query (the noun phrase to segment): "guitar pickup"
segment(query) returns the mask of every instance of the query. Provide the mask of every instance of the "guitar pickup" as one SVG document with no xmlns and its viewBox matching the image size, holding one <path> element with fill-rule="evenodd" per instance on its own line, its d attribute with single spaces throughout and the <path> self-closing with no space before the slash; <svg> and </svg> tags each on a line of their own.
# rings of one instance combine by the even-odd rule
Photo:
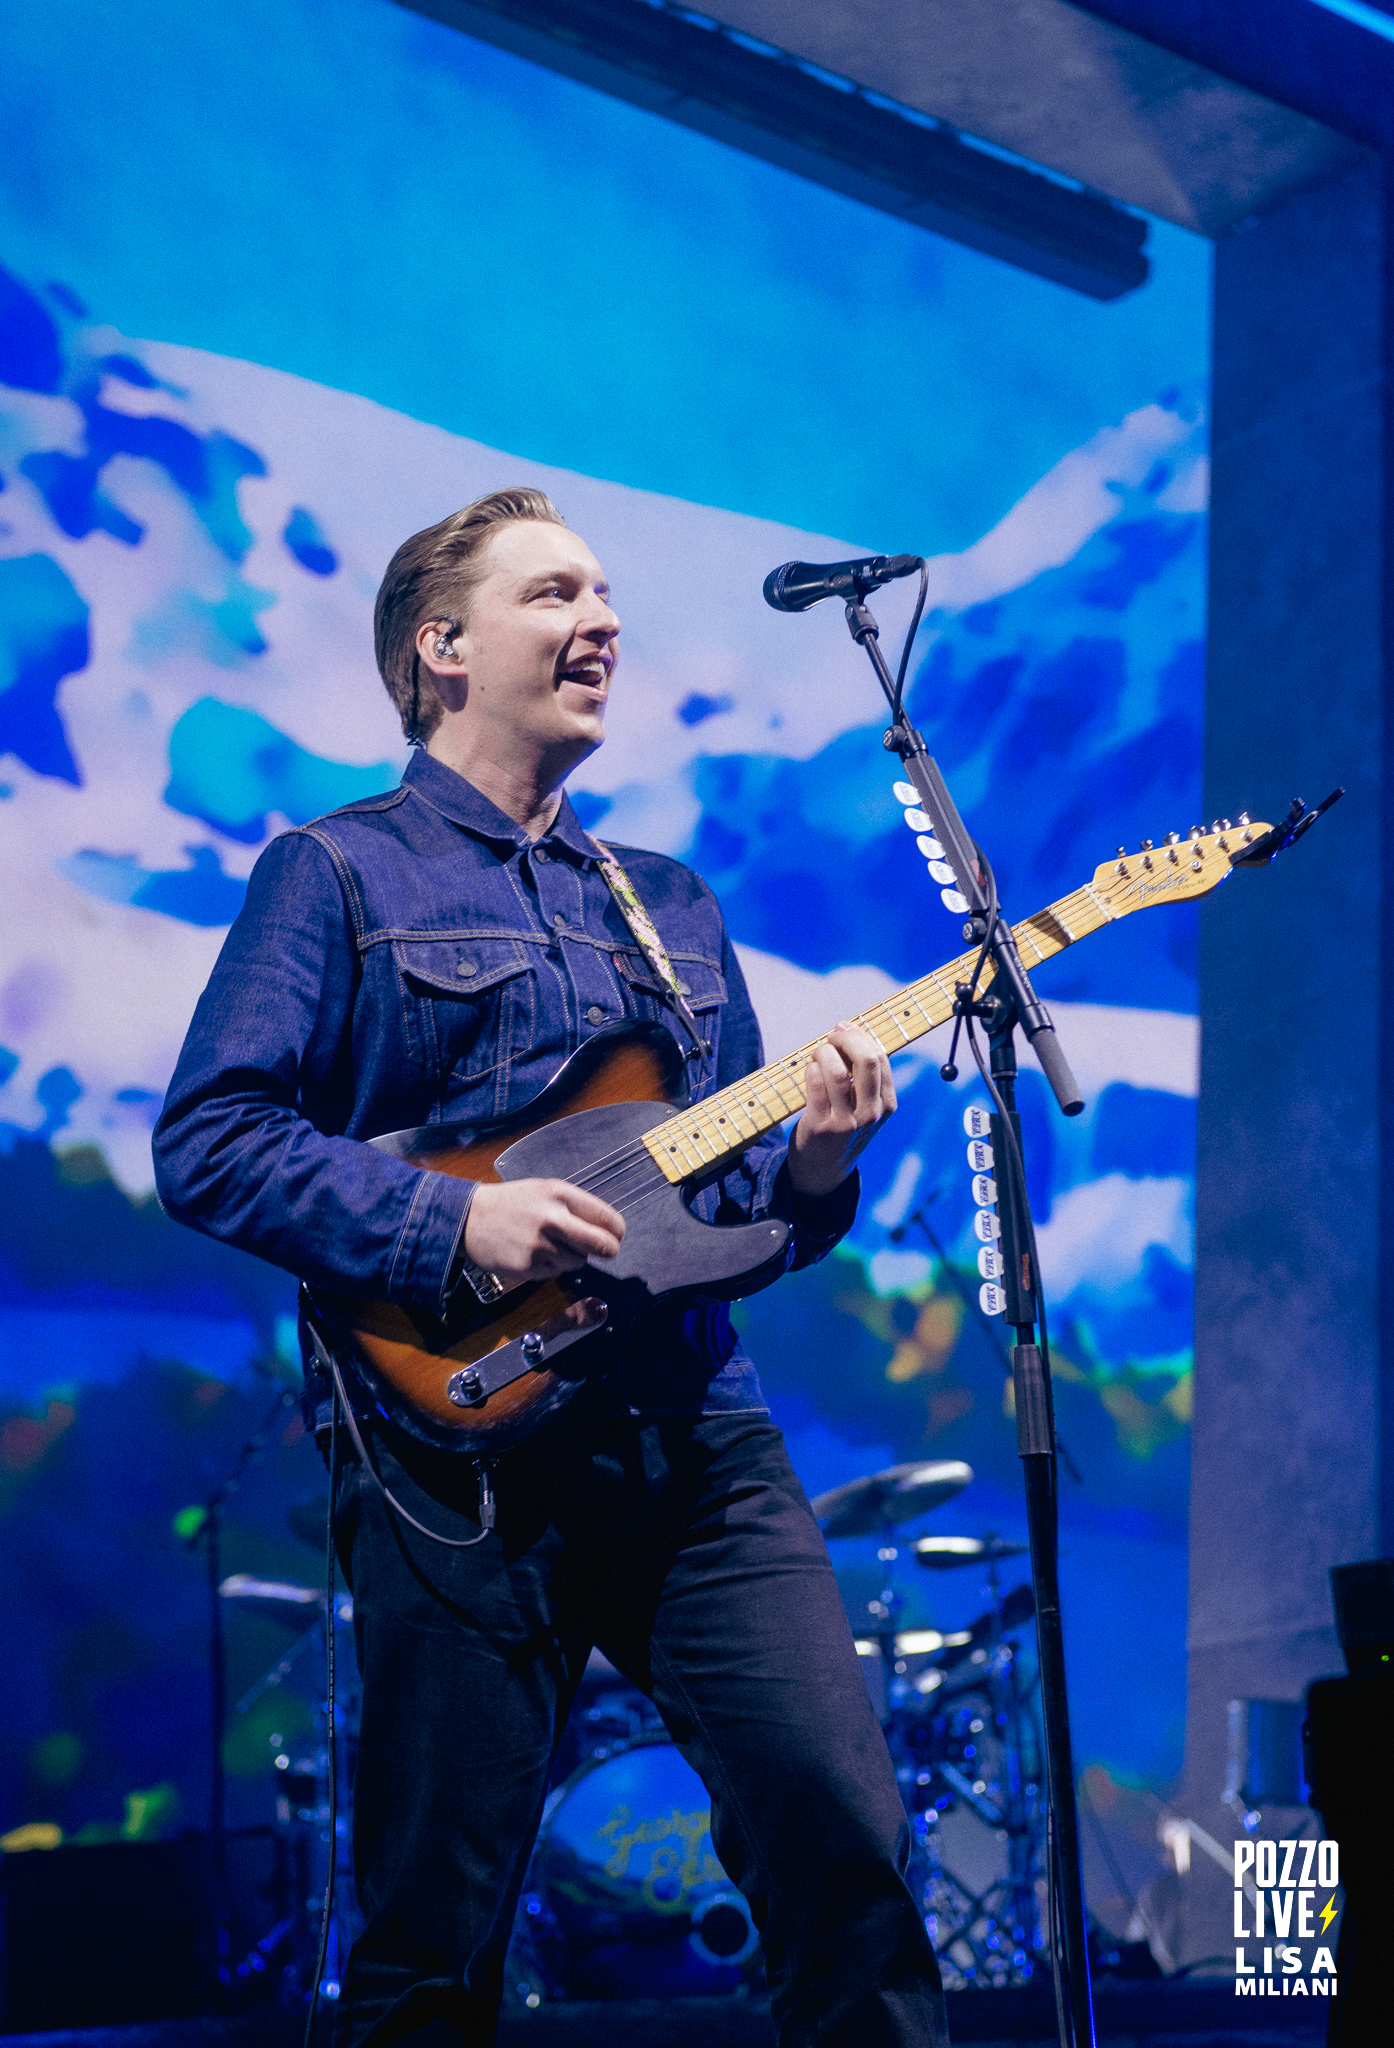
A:
<svg viewBox="0 0 1394 2048">
<path fill-rule="evenodd" d="M 530 1331 L 486 1354 L 472 1364 L 456 1369 L 446 1382 L 446 1397 L 454 1407 L 466 1408 L 480 1406 L 493 1394 L 540 1367 L 581 1338 L 597 1334 L 595 1326 L 578 1328 L 566 1327 L 550 1338 L 545 1338 L 540 1331 Z"/>
</svg>

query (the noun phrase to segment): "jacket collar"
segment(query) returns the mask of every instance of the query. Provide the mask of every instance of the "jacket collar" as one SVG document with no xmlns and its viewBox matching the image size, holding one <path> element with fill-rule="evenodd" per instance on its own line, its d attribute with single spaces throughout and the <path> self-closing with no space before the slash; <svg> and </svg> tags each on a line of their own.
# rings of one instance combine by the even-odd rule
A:
<svg viewBox="0 0 1394 2048">
<path fill-rule="evenodd" d="M 532 844 L 522 827 L 504 813 L 473 784 L 420 747 L 414 749 L 402 781 L 441 814 L 474 835 L 524 851 Z M 550 831 L 537 843 L 551 848 L 559 843 L 579 861 L 597 861 L 596 849 L 578 821 L 564 790 L 559 810 Z"/>
</svg>

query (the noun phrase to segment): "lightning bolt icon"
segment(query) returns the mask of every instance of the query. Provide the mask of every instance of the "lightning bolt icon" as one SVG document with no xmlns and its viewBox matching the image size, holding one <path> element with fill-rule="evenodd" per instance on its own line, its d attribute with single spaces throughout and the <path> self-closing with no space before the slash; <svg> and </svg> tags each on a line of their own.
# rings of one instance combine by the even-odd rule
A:
<svg viewBox="0 0 1394 2048">
<path fill-rule="evenodd" d="M 1336 1916 L 1336 1910 L 1333 1893 L 1323 1908 L 1320 1918 L 1322 1932 L 1325 1933 Z"/>
</svg>

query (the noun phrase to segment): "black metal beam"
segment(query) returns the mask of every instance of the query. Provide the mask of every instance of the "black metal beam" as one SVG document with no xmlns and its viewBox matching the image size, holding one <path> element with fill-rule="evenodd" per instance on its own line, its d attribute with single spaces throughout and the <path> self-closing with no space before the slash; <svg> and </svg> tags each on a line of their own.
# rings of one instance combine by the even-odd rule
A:
<svg viewBox="0 0 1394 2048">
<path fill-rule="evenodd" d="M 1146 221 L 1110 200 L 995 154 L 950 129 L 687 10 L 651 0 L 398 0 L 398 4 L 692 128 L 881 210 L 1099 300 L 1114 300 L 1147 280 Z"/>
</svg>

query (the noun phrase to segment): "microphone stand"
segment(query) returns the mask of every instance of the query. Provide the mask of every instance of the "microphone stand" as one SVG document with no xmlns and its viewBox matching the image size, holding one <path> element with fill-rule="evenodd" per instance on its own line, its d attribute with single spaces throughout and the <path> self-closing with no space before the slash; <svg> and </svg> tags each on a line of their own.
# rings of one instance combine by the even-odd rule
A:
<svg viewBox="0 0 1394 2048">
<path fill-rule="evenodd" d="M 187 1550 L 205 1549 L 209 1600 L 210 1780 L 209 1840 L 211 1848 L 215 2010 L 223 2010 L 231 1988 L 230 1910 L 227 1855 L 226 1782 L 223 1752 L 226 1729 L 226 1657 L 221 1594 L 221 1534 L 224 1508 L 254 1460 L 259 1456 L 279 1416 L 299 1398 L 289 1388 L 280 1393 L 264 1421 L 241 1448 L 227 1476 L 203 1504 L 183 1512 L 175 1522 Z"/>
<path fill-rule="evenodd" d="M 1023 1027 L 1064 1115 L 1076 1115 L 1085 1106 L 1047 1012 L 1036 996 L 974 845 L 922 736 L 902 715 L 897 687 L 879 647 L 879 625 L 861 597 L 881 580 L 872 573 L 845 607 L 849 632 L 868 656 L 892 712 L 883 745 L 899 756 L 968 908 L 964 937 L 990 954 L 996 971 L 986 999 L 961 984 L 954 1013 L 960 1021 L 982 1018 L 988 1029 L 994 1111 L 991 1122 L 1007 1321 L 1016 1332 L 1011 1354 L 1019 1451 L 1023 1469 L 1035 1601 L 1050 1832 L 1049 1883 L 1052 1958 L 1062 2048 L 1094 2048 L 1094 2026 L 1058 1581 L 1058 1507 L 1056 1445 L 1048 1351 L 1036 1342 L 1036 1325 L 1042 1318 L 1015 1094 L 1017 1025 Z"/>
</svg>

